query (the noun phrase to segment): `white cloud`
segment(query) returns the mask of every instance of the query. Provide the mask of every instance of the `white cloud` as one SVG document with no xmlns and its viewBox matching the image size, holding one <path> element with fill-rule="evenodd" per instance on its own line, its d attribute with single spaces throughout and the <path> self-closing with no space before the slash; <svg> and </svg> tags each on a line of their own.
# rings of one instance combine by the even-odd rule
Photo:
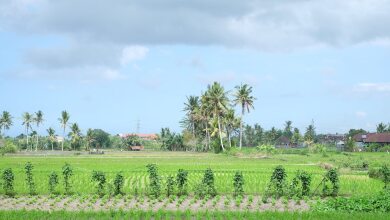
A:
<svg viewBox="0 0 390 220">
<path fill-rule="evenodd" d="M 125 47 L 122 51 L 122 55 L 120 61 L 121 65 L 126 65 L 134 61 L 143 59 L 149 51 L 149 49 L 145 47 L 136 45 L 137 46 L 129 46 Z"/>
<path fill-rule="evenodd" d="M 361 118 L 365 118 L 367 115 L 367 113 L 363 111 L 359 111 L 355 112 L 356 117 Z"/>
<path fill-rule="evenodd" d="M 387 83 L 360 83 L 355 86 L 355 91 L 362 92 L 375 92 L 386 93 L 390 92 L 390 83 L 386 82 Z"/>
</svg>

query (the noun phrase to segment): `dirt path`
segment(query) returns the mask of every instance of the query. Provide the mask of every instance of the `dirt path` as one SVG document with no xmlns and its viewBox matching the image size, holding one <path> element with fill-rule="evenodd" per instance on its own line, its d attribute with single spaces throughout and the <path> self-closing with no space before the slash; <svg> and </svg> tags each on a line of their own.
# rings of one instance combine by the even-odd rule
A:
<svg viewBox="0 0 390 220">
<path fill-rule="evenodd" d="M 143 210 L 152 210 L 156 211 L 160 209 L 169 210 L 173 211 L 178 210 L 207 211 L 205 210 L 224 211 L 307 211 L 310 207 L 308 203 L 302 200 L 298 201 L 288 200 L 268 200 L 265 204 L 259 196 L 245 196 L 242 200 L 242 202 L 238 202 L 231 197 L 225 196 L 218 196 L 209 200 L 197 200 L 192 197 L 187 197 L 182 199 L 176 198 L 171 200 L 167 199 L 160 200 L 150 199 L 146 197 L 142 198 L 137 198 L 125 196 L 120 198 L 97 198 L 96 196 L 90 195 L 89 197 L 85 196 L 77 196 L 68 197 L 60 196 L 56 197 L 42 196 L 23 196 L 12 198 L 0 196 L 0 210 L 21 210 L 19 209 L 53 211 L 58 210 L 75 211 L 79 211 L 83 210 L 88 211 L 126 210 L 132 209 Z"/>
</svg>

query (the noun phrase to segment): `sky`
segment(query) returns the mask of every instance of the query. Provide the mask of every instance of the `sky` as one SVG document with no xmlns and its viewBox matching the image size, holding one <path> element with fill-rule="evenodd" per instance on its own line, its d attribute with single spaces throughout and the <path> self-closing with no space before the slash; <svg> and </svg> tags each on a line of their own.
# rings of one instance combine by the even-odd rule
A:
<svg viewBox="0 0 390 220">
<path fill-rule="evenodd" d="M 181 131 L 179 121 L 184 117 L 183 106 L 187 96 L 197 95 L 206 90 L 208 84 L 218 80 L 232 95 L 235 86 L 245 83 L 253 86 L 253 94 L 257 99 L 254 104 L 255 109 L 245 116 L 244 122 L 251 125 L 258 123 L 267 130 L 272 127 L 283 128 L 285 121 L 289 120 L 302 131 L 313 121 L 318 133 L 345 133 L 351 128 L 361 128 L 371 131 L 381 122 L 390 123 L 390 0 L 286 0 L 276 1 L 234 0 L 196 1 L 168 0 L 164 1 L 154 0 L 113 1 L 93 0 L 0 0 L 0 111 L 9 111 L 14 117 L 14 126 L 5 134 L 18 135 L 24 131 L 21 118 L 23 112 L 43 111 L 45 122 L 38 132 L 44 134 L 45 128 L 52 127 L 60 134 L 59 116 L 63 109 L 70 113 L 70 122 L 77 122 L 84 132 L 89 128 L 100 128 L 113 134 L 135 132 L 139 123 L 139 131 L 143 133 L 159 132 L 162 127 L 168 127 L 177 132 Z"/>
</svg>

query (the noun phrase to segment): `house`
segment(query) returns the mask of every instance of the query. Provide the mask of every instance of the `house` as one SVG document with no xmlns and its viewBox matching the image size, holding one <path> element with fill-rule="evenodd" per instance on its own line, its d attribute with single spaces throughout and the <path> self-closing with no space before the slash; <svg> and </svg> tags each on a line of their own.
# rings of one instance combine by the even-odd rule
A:
<svg viewBox="0 0 390 220">
<path fill-rule="evenodd" d="M 275 142 L 275 146 L 278 147 L 282 148 L 286 148 L 290 147 L 291 142 L 289 138 L 285 136 L 282 136 L 278 138 Z"/>
<path fill-rule="evenodd" d="M 118 135 L 122 138 L 124 138 L 135 135 L 136 137 L 137 135 L 140 139 L 145 140 L 157 140 L 158 137 L 157 134 L 143 134 L 141 133 L 137 134 L 133 133 L 129 133 L 127 134 L 120 134 Z"/>
<path fill-rule="evenodd" d="M 353 138 L 357 144 L 358 145 L 377 144 L 384 146 L 385 145 L 390 145 L 390 132 L 386 133 L 374 133 L 358 134 L 353 137 Z"/>
</svg>

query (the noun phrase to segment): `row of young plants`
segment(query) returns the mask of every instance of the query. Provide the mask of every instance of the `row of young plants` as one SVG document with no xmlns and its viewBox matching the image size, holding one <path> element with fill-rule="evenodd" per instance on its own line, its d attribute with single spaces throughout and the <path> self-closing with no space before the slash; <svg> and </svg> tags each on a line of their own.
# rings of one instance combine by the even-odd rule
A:
<svg viewBox="0 0 390 220">
<path fill-rule="evenodd" d="M 307 171 L 298 170 L 293 178 L 289 183 L 286 171 L 283 166 L 277 166 L 274 170 L 267 186 L 263 197 L 265 200 L 270 197 L 278 198 L 282 197 L 297 198 L 309 197 L 313 195 L 331 196 L 336 197 L 339 191 L 339 175 L 336 168 L 328 170 L 325 174 L 320 184 L 316 187 L 314 191 L 311 191 L 312 176 Z M 168 197 L 175 195 L 179 196 L 188 194 L 188 171 L 181 169 L 178 170 L 176 176 L 169 175 L 164 180 L 159 174 L 157 164 L 149 164 L 146 166 L 149 179 L 147 190 L 148 194 L 156 198 L 164 194 Z M 91 180 L 96 183 L 96 193 L 102 196 L 107 194 L 106 188 L 110 188 L 109 193 L 114 195 L 123 194 L 124 178 L 122 173 L 118 172 L 109 186 L 107 186 L 109 182 L 104 172 L 100 171 L 92 171 Z M 212 170 L 209 168 L 204 171 L 202 180 L 193 187 L 194 195 L 200 198 L 209 197 L 213 197 L 218 194 L 215 185 L 215 177 Z M 15 177 L 11 167 L 2 171 L 2 187 L 6 195 L 11 196 L 15 195 L 14 184 Z M 62 168 L 62 181 L 64 190 L 64 194 L 72 194 L 72 184 L 73 169 L 70 164 L 66 163 Z M 241 171 L 236 171 L 232 181 L 233 189 L 234 187 L 233 196 L 235 197 L 244 195 L 244 187 L 245 182 L 244 177 Z M 25 168 L 26 185 L 30 195 L 36 195 L 36 188 L 33 176 L 34 165 L 27 161 Z M 52 194 L 57 194 L 60 181 L 60 177 L 58 173 L 53 170 L 48 177 L 48 191 Z M 385 164 L 379 171 L 386 188 L 390 188 L 390 170 Z"/>
</svg>

